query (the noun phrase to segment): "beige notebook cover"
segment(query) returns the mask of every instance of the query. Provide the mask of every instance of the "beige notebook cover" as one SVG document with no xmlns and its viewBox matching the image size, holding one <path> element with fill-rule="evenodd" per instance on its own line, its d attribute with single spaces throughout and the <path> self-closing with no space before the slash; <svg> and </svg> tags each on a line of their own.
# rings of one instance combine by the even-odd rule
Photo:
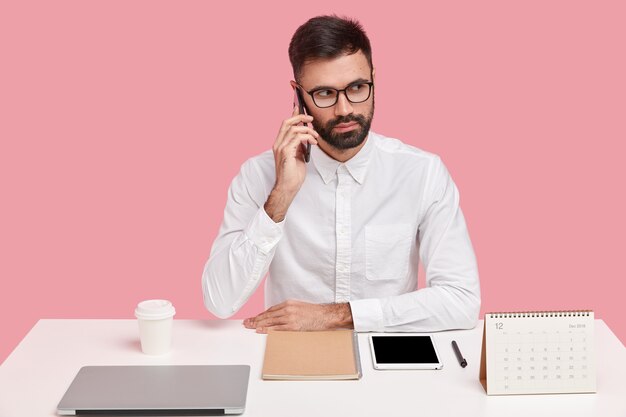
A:
<svg viewBox="0 0 626 417">
<path fill-rule="evenodd" d="M 262 378 L 268 380 L 334 380 L 361 379 L 361 370 L 357 335 L 351 330 L 337 330 L 335 331 L 313 331 L 309 332 L 279 331 L 270 332 L 267 337 Z"/>
</svg>

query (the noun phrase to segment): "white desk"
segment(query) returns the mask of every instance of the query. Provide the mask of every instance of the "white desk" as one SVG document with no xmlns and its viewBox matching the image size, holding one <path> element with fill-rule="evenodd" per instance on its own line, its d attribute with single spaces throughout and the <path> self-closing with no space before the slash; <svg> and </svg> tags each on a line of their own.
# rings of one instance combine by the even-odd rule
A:
<svg viewBox="0 0 626 417">
<path fill-rule="evenodd" d="M 583 394 L 507 396 L 486 396 L 478 380 L 478 374 L 483 322 L 473 330 L 443 332 L 434 334 L 444 365 L 441 371 L 375 371 L 372 366 L 367 334 L 360 334 L 360 350 L 364 378 L 358 381 L 264 381 L 260 378 L 266 338 L 242 327 L 241 321 L 216 321 L 175 320 L 173 332 L 173 350 L 163 357 L 151 357 L 141 353 L 136 320 L 40 320 L 0 367 L 0 417 L 39 416 L 54 416 L 57 404 L 79 369 L 85 365 L 242 364 L 252 365 L 245 416 L 385 416 L 389 415 L 456 416 L 603 416 L 626 417 L 626 349 L 602 320 L 595 320 L 597 367 L 597 394 Z M 459 365 L 449 344 L 455 338 L 469 364 L 464 370 Z"/>
</svg>

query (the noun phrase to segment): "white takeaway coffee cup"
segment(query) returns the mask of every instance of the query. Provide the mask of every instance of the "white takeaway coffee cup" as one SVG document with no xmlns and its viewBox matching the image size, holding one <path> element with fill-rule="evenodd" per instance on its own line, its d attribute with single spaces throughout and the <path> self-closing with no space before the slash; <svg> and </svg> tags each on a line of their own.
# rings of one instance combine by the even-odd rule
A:
<svg viewBox="0 0 626 417">
<path fill-rule="evenodd" d="M 135 310 L 135 315 L 138 320 L 141 345 L 142 350 L 145 354 L 152 355 L 161 355 L 166 353 L 170 350 L 172 335 L 172 330 L 173 318 L 175 314 L 175 309 L 170 301 L 166 300 L 147 300 L 139 303 Z"/>
</svg>

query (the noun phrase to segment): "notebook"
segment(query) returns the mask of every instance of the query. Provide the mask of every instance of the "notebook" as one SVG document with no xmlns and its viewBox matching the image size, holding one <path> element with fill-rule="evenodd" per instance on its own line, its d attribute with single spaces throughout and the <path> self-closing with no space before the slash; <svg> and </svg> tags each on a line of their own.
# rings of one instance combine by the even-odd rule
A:
<svg viewBox="0 0 626 417">
<path fill-rule="evenodd" d="M 269 332 L 267 336 L 262 378 L 266 380 L 340 380 L 361 379 L 361 370 L 357 334 L 350 330 L 337 330 L 333 331 L 314 331 L 308 332 L 286 331 L 277 331 Z"/>
<path fill-rule="evenodd" d="M 575 311 L 546 311 L 486 313 L 484 323 L 480 376 L 480 380 L 488 395 L 528 394 L 587 393 L 596 392 L 596 382 L 593 332 L 594 328 L 594 312 L 589 310 Z"/>
</svg>

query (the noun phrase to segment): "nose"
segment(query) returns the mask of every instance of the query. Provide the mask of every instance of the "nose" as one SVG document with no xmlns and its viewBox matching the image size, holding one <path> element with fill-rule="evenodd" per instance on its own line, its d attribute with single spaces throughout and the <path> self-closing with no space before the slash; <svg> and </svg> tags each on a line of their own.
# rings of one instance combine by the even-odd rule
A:
<svg viewBox="0 0 626 417">
<path fill-rule="evenodd" d="M 338 100 L 335 106 L 335 116 L 344 116 L 352 113 L 353 109 L 350 102 L 348 100 L 345 91 L 339 93 Z"/>
</svg>

